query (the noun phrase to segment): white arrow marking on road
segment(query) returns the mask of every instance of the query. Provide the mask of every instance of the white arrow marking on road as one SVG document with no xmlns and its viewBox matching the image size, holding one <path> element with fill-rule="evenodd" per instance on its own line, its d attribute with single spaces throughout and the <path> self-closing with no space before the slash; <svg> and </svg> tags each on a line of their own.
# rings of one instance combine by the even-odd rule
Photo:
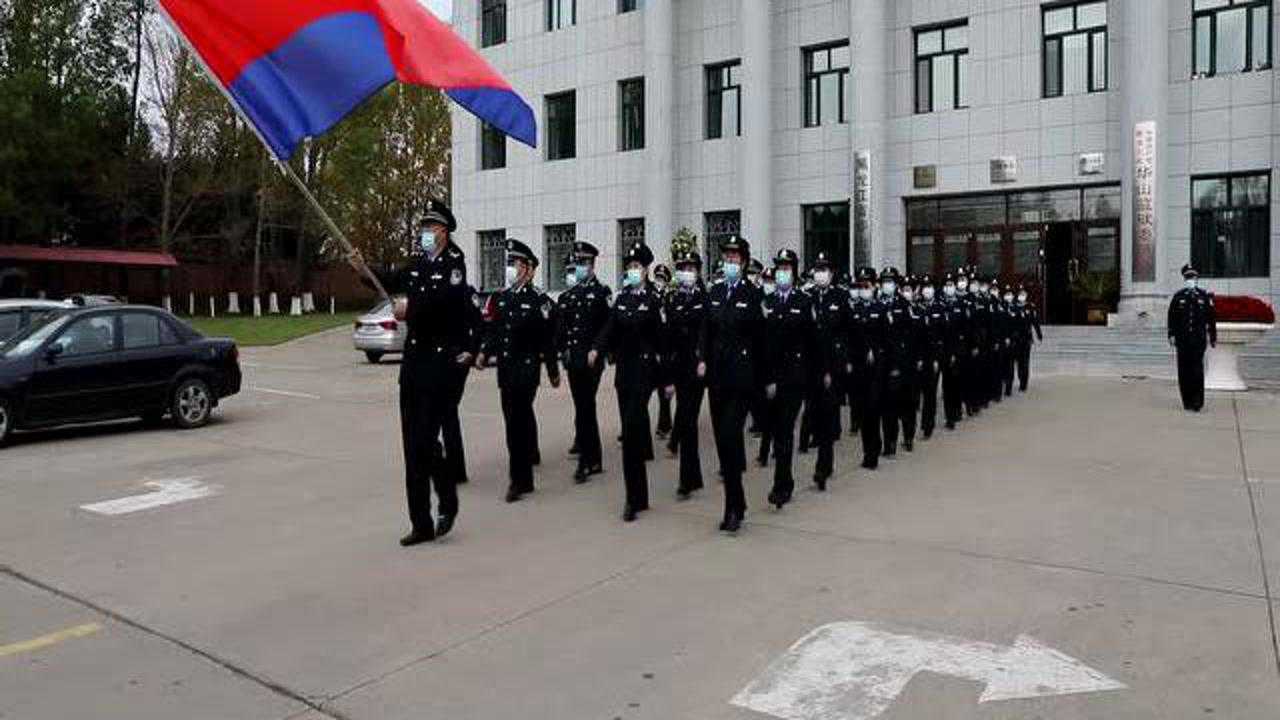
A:
<svg viewBox="0 0 1280 720">
<path fill-rule="evenodd" d="M 153 488 L 153 492 L 80 506 L 82 510 L 98 514 L 111 516 L 128 514 L 158 507 L 210 497 L 217 494 L 220 488 L 216 486 L 206 485 L 198 477 L 171 480 L 149 481 L 143 484 L 147 487 Z"/>
<path fill-rule="evenodd" d="M 877 623 L 843 622 L 822 626 L 808 634 L 730 701 L 734 705 L 786 720 L 872 720 L 889 708 L 916 674 L 925 671 L 986 683 L 978 703 L 1126 689 L 1125 685 L 1023 634 L 1009 647 Z"/>
</svg>

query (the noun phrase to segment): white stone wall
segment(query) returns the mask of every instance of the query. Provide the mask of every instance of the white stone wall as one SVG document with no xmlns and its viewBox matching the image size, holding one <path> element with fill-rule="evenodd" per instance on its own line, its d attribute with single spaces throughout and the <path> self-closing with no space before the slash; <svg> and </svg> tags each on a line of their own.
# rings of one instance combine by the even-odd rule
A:
<svg viewBox="0 0 1280 720">
<path fill-rule="evenodd" d="M 1111 0 L 1109 11 L 1109 91 L 1051 99 L 1041 99 L 1041 0 L 886 0 L 891 33 L 884 82 L 889 83 L 886 157 L 872 160 L 888 193 L 873 237 L 872 258 L 876 264 L 906 265 L 903 197 L 1125 181 L 1125 149 L 1131 134 L 1123 127 L 1125 36 L 1146 29 L 1124 27 L 1123 0 Z M 617 220 L 644 216 L 644 152 L 617 152 L 617 81 L 643 74 L 645 10 L 618 16 L 613 0 L 579 0 L 577 27 L 548 34 L 543 28 L 543 0 L 510 1 L 507 44 L 482 50 L 542 116 L 545 94 L 576 88 L 578 101 L 578 159 L 546 163 L 543 154 L 509 142 L 507 169 L 478 172 L 478 127 L 467 113 L 455 113 L 454 198 L 462 228 L 458 239 L 477 268 L 476 231 L 503 228 L 541 252 L 543 225 L 576 222 L 579 237 L 602 247 L 601 275 L 612 278 L 616 272 Z M 1168 82 L 1167 151 L 1157 160 L 1165 181 L 1157 277 L 1164 292 L 1179 286 L 1178 268 L 1190 258 L 1190 175 L 1271 168 L 1280 150 L 1280 72 L 1264 71 L 1191 81 L 1190 0 L 1140 0 L 1169 3 L 1169 69 L 1154 80 Z M 854 124 L 804 129 L 800 48 L 851 37 L 850 0 L 772 0 L 773 32 L 772 238 L 750 238 L 763 251 L 802 246 L 801 205 L 850 199 Z M 753 0 L 679 0 L 675 2 L 676 54 L 675 160 L 676 192 L 674 227 L 687 226 L 702 236 L 704 212 L 743 209 L 744 179 L 740 172 L 746 137 L 704 141 L 704 65 L 743 57 L 740 3 Z M 917 115 L 913 112 L 913 27 L 968 17 L 970 40 L 970 108 Z M 1207 282 L 1216 291 L 1280 297 L 1280 189 L 1273 175 L 1272 278 Z M 455 26 L 478 45 L 478 0 L 455 2 Z M 1018 182 L 993 186 L 988 172 L 991 158 L 1018 156 Z M 936 164 L 938 187 L 927 191 L 912 190 L 912 167 Z M 1103 175 L 1080 176 L 1077 162 L 1081 153 L 1105 153 L 1106 165 Z M 1273 26 L 1273 57 L 1280 61 L 1280 30 Z M 664 256 L 667 238 L 649 240 Z"/>
</svg>

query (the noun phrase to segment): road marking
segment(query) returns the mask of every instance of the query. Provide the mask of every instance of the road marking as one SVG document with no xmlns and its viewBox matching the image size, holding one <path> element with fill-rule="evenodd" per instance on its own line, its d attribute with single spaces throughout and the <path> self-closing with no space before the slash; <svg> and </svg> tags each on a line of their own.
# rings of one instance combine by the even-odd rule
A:
<svg viewBox="0 0 1280 720">
<path fill-rule="evenodd" d="M 1023 634 L 1009 647 L 878 623 L 843 622 L 822 626 L 808 634 L 730 701 L 733 705 L 787 720 L 872 720 L 887 711 L 917 672 L 930 671 L 986 684 L 978 703 L 1126 689 L 1125 685 Z"/>
<path fill-rule="evenodd" d="M 93 513 L 110 516 L 123 515 L 173 504 L 211 497 L 219 493 L 220 487 L 205 484 L 198 478 L 184 478 L 175 480 L 146 481 L 143 486 L 153 488 L 153 492 L 84 505 L 80 509 Z"/>
<path fill-rule="evenodd" d="M 287 391 L 254 386 L 250 388 L 252 391 L 288 397 L 313 400 L 320 400 L 321 396 L 306 393 Z"/>
<path fill-rule="evenodd" d="M 89 623 L 70 628 L 18 643 L 0 646 L 0 658 L 34 651 L 55 645 L 67 640 L 85 637 L 99 632 L 102 628 L 99 623 Z"/>
<path fill-rule="evenodd" d="M 241 362 L 241 366 L 245 368 L 284 371 L 313 372 L 319 371 L 322 369 L 314 366 L 280 365 L 251 362 Z"/>
</svg>

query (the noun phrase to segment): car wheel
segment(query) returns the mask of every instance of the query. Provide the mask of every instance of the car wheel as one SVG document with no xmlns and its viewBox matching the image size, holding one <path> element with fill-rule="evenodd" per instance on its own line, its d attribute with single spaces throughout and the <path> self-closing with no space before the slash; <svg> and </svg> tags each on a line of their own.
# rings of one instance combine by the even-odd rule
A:
<svg viewBox="0 0 1280 720">
<path fill-rule="evenodd" d="M 0 397 L 0 448 L 5 445 L 11 432 L 14 421 L 10 403 L 6 400 Z"/>
<path fill-rule="evenodd" d="M 171 411 L 175 422 L 181 429 L 190 429 L 203 426 L 209 421 L 214 403 L 214 398 L 207 382 L 198 378 L 190 378 L 181 382 L 175 390 L 171 400 Z"/>
<path fill-rule="evenodd" d="M 374 351 L 368 351 L 365 353 L 367 359 L 370 364 L 378 364 L 383 357 L 383 353 Z"/>
</svg>

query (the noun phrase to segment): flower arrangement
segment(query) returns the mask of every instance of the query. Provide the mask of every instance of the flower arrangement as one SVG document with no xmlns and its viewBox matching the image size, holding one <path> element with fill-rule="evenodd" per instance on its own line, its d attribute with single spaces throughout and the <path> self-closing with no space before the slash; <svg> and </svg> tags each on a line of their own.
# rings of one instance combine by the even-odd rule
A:
<svg viewBox="0 0 1280 720">
<path fill-rule="evenodd" d="M 1264 301 L 1256 297 L 1246 296 L 1219 295 L 1214 298 L 1217 322 L 1222 323 L 1242 323 L 1275 324 L 1275 311 Z"/>
</svg>

